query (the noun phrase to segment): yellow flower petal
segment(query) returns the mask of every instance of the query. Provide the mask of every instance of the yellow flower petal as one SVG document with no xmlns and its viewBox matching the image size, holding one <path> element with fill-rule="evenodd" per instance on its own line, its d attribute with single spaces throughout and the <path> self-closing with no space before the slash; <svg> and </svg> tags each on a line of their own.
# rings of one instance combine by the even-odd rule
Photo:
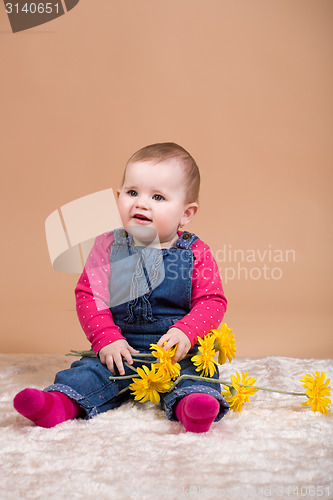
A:
<svg viewBox="0 0 333 500">
<path fill-rule="evenodd" d="M 304 393 L 309 397 L 308 401 L 301 403 L 304 406 L 311 406 L 311 410 L 315 412 L 318 411 L 324 414 L 327 414 L 332 401 L 327 397 L 331 394 L 329 385 L 330 379 L 325 380 L 325 374 L 323 371 L 321 374 L 317 371 L 314 373 L 306 374 L 301 377 L 302 386 L 309 390 Z"/>
<path fill-rule="evenodd" d="M 196 367 L 196 371 L 201 371 L 200 376 L 208 376 L 212 377 L 216 371 L 216 367 L 217 363 L 213 356 L 217 353 L 214 349 L 214 338 L 210 335 L 206 335 L 203 339 L 198 337 L 199 346 L 198 348 L 199 354 L 192 356 L 191 360 Z"/>
<path fill-rule="evenodd" d="M 143 365 L 142 368 L 138 367 L 137 371 L 141 378 L 134 378 L 133 383 L 129 385 L 132 395 L 134 395 L 134 399 L 143 402 L 150 400 L 154 405 L 160 401 L 160 397 L 159 393 L 167 392 L 172 384 L 169 375 L 159 370 L 156 371 L 156 366 L 152 362 L 150 370 L 147 366 Z"/>
<path fill-rule="evenodd" d="M 218 363 L 222 364 L 226 363 L 227 359 L 231 362 L 233 358 L 234 358 L 236 354 L 235 341 L 235 336 L 232 332 L 232 329 L 228 328 L 227 324 L 222 323 L 219 329 L 213 329 L 210 333 L 214 336 L 215 342 L 215 348 L 218 353 Z"/>
<path fill-rule="evenodd" d="M 159 362 L 155 364 L 157 368 L 163 370 L 161 371 L 170 377 L 170 378 L 175 379 L 180 375 L 180 371 L 181 367 L 179 363 L 173 363 L 172 361 L 175 354 L 176 349 L 177 345 L 167 350 L 162 347 L 155 344 L 151 344 L 152 355 L 157 358 Z"/>
<path fill-rule="evenodd" d="M 231 379 L 233 390 L 232 390 L 227 386 L 223 385 L 224 391 L 221 392 L 229 404 L 233 411 L 241 411 L 244 403 L 249 401 L 249 396 L 250 396 L 256 393 L 258 389 L 254 387 L 244 387 L 244 385 L 252 385 L 256 382 L 254 377 L 247 377 L 247 372 L 240 371 L 242 375 L 241 377 L 237 371 L 235 375 L 231 375 Z"/>
</svg>

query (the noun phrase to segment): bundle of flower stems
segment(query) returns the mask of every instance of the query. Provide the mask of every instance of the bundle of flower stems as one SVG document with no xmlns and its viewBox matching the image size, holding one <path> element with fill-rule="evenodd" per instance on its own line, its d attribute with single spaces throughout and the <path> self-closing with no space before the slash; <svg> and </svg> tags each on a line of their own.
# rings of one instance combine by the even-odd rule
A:
<svg viewBox="0 0 333 500">
<path fill-rule="evenodd" d="M 156 344 L 151 344 L 151 353 L 136 353 L 132 361 L 140 362 L 143 366 L 135 368 L 126 362 L 124 363 L 136 373 L 132 375 L 116 376 L 109 376 L 110 380 L 129 378 L 133 379 L 132 383 L 122 391 L 130 390 L 135 400 L 140 402 L 151 401 L 154 405 L 160 401 L 160 393 L 170 392 L 184 379 L 206 380 L 212 383 L 221 384 L 223 388 L 221 392 L 233 411 L 240 411 L 245 403 L 249 402 L 249 397 L 253 395 L 259 390 L 297 396 L 307 397 L 307 401 L 300 403 L 304 406 L 311 406 L 312 411 L 327 414 L 331 405 L 329 379 L 325 380 L 325 373 L 318 372 L 306 374 L 301 377 L 302 387 L 306 388 L 306 392 L 292 392 L 255 386 L 256 378 L 248 377 L 246 372 L 241 371 L 241 374 L 231 375 L 231 382 L 211 377 L 217 372 L 217 366 L 232 361 L 236 354 L 235 337 L 230 328 L 223 322 L 219 329 L 213 329 L 203 338 L 198 338 L 198 349 L 196 354 L 188 354 L 197 371 L 201 373 L 197 376 L 189 375 L 180 375 L 180 363 L 174 363 L 173 359 L 177 345 L 167 350 Z M 93 351 L 72 351 L 67 355 L 97 357 Z M 218 354 L 218 360 L 214 359 Z"/>
</svg>

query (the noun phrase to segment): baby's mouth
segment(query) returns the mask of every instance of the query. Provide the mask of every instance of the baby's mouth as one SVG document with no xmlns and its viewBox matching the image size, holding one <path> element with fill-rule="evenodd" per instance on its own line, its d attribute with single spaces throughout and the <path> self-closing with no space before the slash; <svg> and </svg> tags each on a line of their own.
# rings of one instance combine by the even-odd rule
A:
<svg viewBox="0 0 333 500">
<path fill-rule="evenodd" d="M 153 221 L 144 215 L 140 214 L 136 214 L 133 216 L 133 220 L 134 219 L 141 222 L 151 222 Z"/>
</svg>

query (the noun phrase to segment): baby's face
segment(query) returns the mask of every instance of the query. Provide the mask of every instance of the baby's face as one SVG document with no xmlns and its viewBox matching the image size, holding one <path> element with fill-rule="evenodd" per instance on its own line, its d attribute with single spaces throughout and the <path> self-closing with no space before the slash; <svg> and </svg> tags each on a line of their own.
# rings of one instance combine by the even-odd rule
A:
<svg viewBox="0 0 333 500">
<path fill-rule="evenodd" d="M 155 164 L 148 162 L 135 162 L 127 166 L 123 188 L 118 191 L 118 207 L 124 228 L 131 233 L 131 227 L 133 234 L 141 228 L 150 228 L 156 231 L 162 247 L 169 248 L 177 238 L 177 231 L 179 224 L 184 225 L 187 221 L 187 209 L 189 205 L 185 204 L 185 188 L 184 175 L 176 160 L 172 159 L 161 163 Z"/>
</svg>

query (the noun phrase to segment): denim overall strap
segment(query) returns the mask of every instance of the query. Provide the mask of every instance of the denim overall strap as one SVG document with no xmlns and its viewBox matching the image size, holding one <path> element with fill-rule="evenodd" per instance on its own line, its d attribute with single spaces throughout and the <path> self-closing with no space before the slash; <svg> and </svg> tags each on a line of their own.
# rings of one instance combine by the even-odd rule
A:
<svg viewBox="0 0 333 500">
<path fill-rule="evenodd" d="M 195 241 L 199 239 L 194 233 L 189 233 L 191 232 L 184 231 L 181 235 L 177 240 L 173 246 L 175 248 L 189 249 Z"/>
<path fill-rule="evenodd" d="M 125 245 L 130 244 L 128 245 L 133 245 L 133 239 L 131 235 L 125 231 L 126 230 L 122 228 L 118 228 L 113 231 L 114 239 L 114 244 L 119 245 Z"/>
</svg>

